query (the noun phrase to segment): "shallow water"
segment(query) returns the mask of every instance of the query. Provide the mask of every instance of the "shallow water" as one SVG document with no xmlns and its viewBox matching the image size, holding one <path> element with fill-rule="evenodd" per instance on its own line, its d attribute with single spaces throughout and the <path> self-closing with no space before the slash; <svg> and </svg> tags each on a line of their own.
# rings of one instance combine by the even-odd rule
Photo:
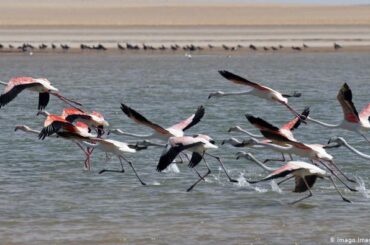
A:
<svg viewBox="0 0 370 245">
<path fill-rule="evenodd" d="M 281 190 L 274 184 L 267 183 L 251 186 L 244 180 L 261 178 L 265 173 L 247 160 L 235 160 L 236 150 L 225 145 L 212 152 L 221 156 L 233 177 L 239 180 L 239 184 L 229 183 L 215 161 L 209 160 L 214 173 L 189 194 L 184 191 L 197 177 L 184 165 L 179 165 L 180 173 L 158 173 L 154 170 L 162 149 L 151 149 L 128 156 L 149 186 L 141 186 L 128 166 L 124 174 L 97 174 L 103 167 L 105 155 L 101 152 L 94 152 L 92 172 L 83 170 L 83 156 L 76 146 L 62 140 L 49 138 L 40 142 L 37 137 L 12 130 L 16 124 L 24 124 L 40 129 L 43 119 L 36 116 L 37 99 L 34 93 L 25 92 L 0 111 L 0 123 L 0 238 L 1 244 L 199 244 L 294 244 L 328 244 L 331 238 L 369 237 L 369 191 L 362 185 L 369 186 L 369 162 L 354 155 L 344 148 L 330 150 L 341 168 L 350 175 L 359 178 L 361 193 L 351 193 L 340 186 L 341 190 L 353 203 L 344 203 L 327 181 L 319 180 L 312 190 L 315 196 L 293 207 L 288 203 L 298 199 L 303 195 L 290 192 L 294 182 L 282 185 Z M 218 141 L 230 137 L 226 129 L 237 124 L 252 129 L 243 115 L 249 113 L 262 117 L 279 126 L 293 116 L 283 107 L 248 96 L 231 97 L 207 100 L 208 93 L 216 90 L 233 91 L 244 89 L 225 81 L 216 71 L 220 69 L 228 69 L 284 92 L 300 91 L 304 94 L 301 98 L 291 99 L 290 103 L 298 110 L 311 105 L 312 116 L 332 123 L 341 121 L 341 109 L 336 99 L 336 93 L 343 82 L 348 82 L 354 92 L 354 101 L 359 111 L 369 101 L 370 77 L 370 55 L 358 53 L 305 54 L 253 54 L 245 56 L 195 56 L 190 60 L 183 56 L 73 55 L 0 55 L 1 80 L 23 75 L 46 77 L 68 97 L 77 99 L 89 109 L 103 112 L 113 127 L 139 133 L 150 133 L 147 129 L 136 125 L 123 115 L 119 108 L 121 102 L 125 102 L 159 124 L 169 126 L 187 117 L 202 103 L 206 108 L 206 116 L 200 124 L 191 129 L 189 133 L 207 133 Z M 331 136 L 341 135 L 359 149 L 368 154 L 370 148 L 358 135 L 339 130 L 328 130 L 319 126 L 309 124 L 296 131 L 296 138 L 309 143 L 326 143 Z M 63 104 L 53 97 L 47 109 L 53 113 L 60 114 Z M 271 152 L 254 152 L 259 159 L 277 156 Z M 108 163 L 111 168 L 118 167 L 118 160 L 114 158 Z M 111 136 L 125 142 L 131 138 Z"/>
</svg>

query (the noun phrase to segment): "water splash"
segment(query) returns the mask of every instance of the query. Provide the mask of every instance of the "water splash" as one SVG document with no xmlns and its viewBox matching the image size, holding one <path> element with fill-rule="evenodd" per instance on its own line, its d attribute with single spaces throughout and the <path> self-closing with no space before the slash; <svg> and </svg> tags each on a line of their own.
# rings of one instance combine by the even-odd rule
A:
<svg viewBox="0 0 370 245">
<path fill-rule="evenodd" d="M 369 191 L 367 190 L 364 182 L 362 178 L 358 176 L 359 177 L 355 177 L 358 184 L 358 187 L 356 188 L 360 194 L 361 193 L 365 198 L 369 199 L 370 195 Z"/>
<path fill-rule="evenodd" d="M 272 190 L 272 191 L 276 192 L 280 194 L 282 193 L 282 191 L 277 183 L 276 183 L 273 179 L 270 183 Z"/>
<path fill-rule="evenodd" d="M 180 171 L 176 163 L 173 163 L 169 165 L 163 172 L 168 173 L 180 173 Z"/>
</svg>

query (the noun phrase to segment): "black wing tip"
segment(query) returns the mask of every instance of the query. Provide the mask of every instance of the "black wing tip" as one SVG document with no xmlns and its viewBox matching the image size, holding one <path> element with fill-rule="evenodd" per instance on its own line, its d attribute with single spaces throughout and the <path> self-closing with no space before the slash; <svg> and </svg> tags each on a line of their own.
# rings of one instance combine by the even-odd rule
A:
<svg viewBox="0 0 370 245">
<path fill-rule="evenodd" d="M 309 115 L 310 111 L 310 107 L 307 106 L 307 108 L 306 106 L 301 114 L 302 115 L 307 117 Z"/>
<path fill-rule="evenodd" d="M 229 79 L 235 77 L 236 75 L 226 70 L 220 70 L 218 71 L 220 75 L 227 79 Z"/>
<path fill-rule="evenodd" d="M 132 110 L 130 107 L 122 103 L 121 104 L 121 109 L 123 112 L 124 113 L 128 116 L 129 116 Z"/>
</svg>

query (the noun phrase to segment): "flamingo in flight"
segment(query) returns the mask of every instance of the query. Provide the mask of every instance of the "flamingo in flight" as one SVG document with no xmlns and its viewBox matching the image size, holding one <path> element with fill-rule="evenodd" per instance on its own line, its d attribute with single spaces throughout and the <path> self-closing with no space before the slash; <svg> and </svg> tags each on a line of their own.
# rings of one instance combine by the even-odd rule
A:
<svg viewBox="0 0 370 245">
<path fill-rule="evenodd" d="M 295 187 L 293 192 L 300 193 L 308 191 L 309 193 L 308 195 L 297 200 L 291 203 L 292 205 L 304 200 L 312 196 L 313 195 L 311 189 L 318 178 L 325 178 L 329 179 L 334 186 L 338 193 L 341 197 L 343 201 L 351 203 L 351 201 L 344 197 L 336 185 L 331 175 L 330 175 L 324 170 L 312 164 L 306 162 L 300 161 L 289 161 L 283 166 L 278 168 L 271 171 L 271 173 L 264 178 L 260 180 L 254 181 L 246 180 L 250 183 L 253 184 L 261 182 L 284 177 L 289 176 L 278 183 L 278 185 L 292 178 L 295 178 Z M 251 154 L 239 153 L 237 158 L 243 156 L 248 159 L 253 161 L 262 167 L 266 169 L 266 167 L 263 163 L 259 161 Z M 270 171 L 270 169 L 267 170 Z"/>
<path fill-rule="evenodd" d="M 211 137 L 201 134 L 193 136 L 169 137 L 168 143 L 159 160 L 157 167 L 157 171 L 160 172 L 167 168 L 170 165 L 180 152 L 187 150 L 193 152 L 191 159 L 188 166 L 191 168 L 195 168 L 200 162 L 202 158 L 208 170 L 206 174 L 202 176 L 199 175 L 199 179 L 192 185 L 187 189 L 188 192 L 192 190 L 197 184 L 211 173 L 211 171 L 205 159 L 205 155 L 215 158 L 219 162 L 221 166 L 228 178 L 230 182 L 239 182 L 231 178 L 228 174 L 220 158 L 212 155 L 206 152 L 207 150 L 212 149 L 217 149 L 218 147 L 215 142 Z"/>
<path fill-rule="evenodd" d="M 307 121 L 309 121 L 323 126 L 329 128 L 340 128 L 355 132 L 362 136 L 369 142 L 370 142 L 368 138 L 363 134 L 370 130 L 370 121 L 369 123 L 370 115 L 370 103 L 368 103 L 366 107 L 358 114 L 356 107 L 352 101 L 352 92 L 350 88 L 347 83 L 344 83 L 337 95 L 337 99 L 342 107 L 344 118 L 342 122 L 338 124 L 329 124 L 320 121 L 307 116 Z"/>
<path fill-rule="evenodd" d="M 106 153 L 111 153 L 117 156 L 120 162 L 121 166 L 121 170 L 114 170 L 104 169 L 99 172 L 99 174 L 101 174 L 105 172 L 119 172 L 123 173 L 124 172 L 123 163 L 122 161 L 124 161 L 131 167 L 137 178 L 140 182 L 142 185 L 146 185 L 146 183 L 142 181 L 134 167 L 131 161 L 130 161 L 125 158 L 125 154 L 128 153 L 134 153 L 138 150 L 145 149 L 146 147 L 141 148 L 140 146 L 136 145 L 130 145 L 126 143 L 114 140 L 108 139 L 95 138 L 88 142 L 87 141 L 83 141 L 82 143 L 91 148 L 96 148 Z"/>
<path fill-rule="evenodd" d="M 312 162 L 316 161 L 320 163 L 324 166 L 336 177 L 342 182 L 345 186 L 353 191 L 358 191 L 352 188 L 351 188 L 338 177 L 330 166 L 332 166 L 344 177 L 349 181 L 355 183 L 357 182 L 347 177 L 338 167 L 333 160 L 333 156 L 328 153 L 324 148 L 331 148 L 337 146 L 332 146 L 316 144 L 307 144 L 286 139 L 286 143 L 290 146 L 283 146 L 271 143 L 267 143 L 259 141 L 254 138 L 248 140 L 243 142 L 244 145 L 259 145 L 272 150 L 284 153 L 288 153 L 297 155 L 303 157 L 309 158 Z M 277 135 L 276 137 L 280 137 L 282 141 L 283 140 L 282 136 Z M 264 135 L 269 134 L 274 134 L 270 133 L 264 132 Z M 331 165 L 329 166 L 324 162 L 327 162 Z M 273 137 L 272 135 L 268 137 Z"/>
<path fill-rule="evenodd" d="M 299 97 L 302 95 L 299 93 L 294 93 L 293 95 L 283 94 L 266 86 L 250 81 L 244 78 L 225 70 L 219 71 L 219 72 L 223 77 L 232 82 L 238 84 L 245 85 L 251 87 L 251 89 L 247 91 L 237 92 L 232 92 L 228 93 L 220 91 L 212 93 L 208 96 L 208 100 L 213 97 L 217 97 L 248 94 L 258 97 L 271 101 L 276 102 L 282 104 L 288 108 L 293 114 L 299 117 L 303 120 L 305 120 L 305 117 L 303 117 L 292 108 L 288 103 L 288 97 Z"/>
<path fill-rule="evenodd" d="M 348 143 L 344 138 L 340 137 L 332 137 L 331 139 L 330 137 L 328 144 L 333 143 L 333 142 L 338 144 L 336 145 L 339 146 L 337 147 L 344 146 L 354 153 L 361 157 L 365 159 L 370 160 L 370 155 L 365 154 L 359 151 L 349 144 Z"/>
<path fill-rule="evenodd" d="M 286 136 L 294 139 L 293 132 L 296 128 L 297 130 L 301 124 L 301 119 L 300 121 L 299 117 L 296 117 L 291 120 L 279 128 L 278 127 L 277 131 L 279 131 Z M 267 122 L 260 118 L 256 118 L 248 114 L 246 116 L 249 121 L 255 126 L 258 128 L 264 127 L 262 126 L 269 124 L 269 128 L 273 127 L 275 131 L 276 131 L 276 127 Z M 229 128 L 228 132 L 241 132 L 258 139 L 262 139 L 265 137 L 261 135 L 254 134 L 244 129 L 239 126 L 236 126 L 234 127 Z M 301 115 L 306 117 L 308 116 L 310 111 L 308 106 L 302 111 Z M 253 123 L 251 121 L 252 119 Z"/>
<path fill-rule="evenodd" d="M 71 134 L 70 135 L 66 134 L 59 134 L 53 135 L 51 136 L 56 136 L 61 138 L 67 140 L 74 142 L 84 153 L 86 157 L 84 164 L 85 168 L 86 169 L 90 169 L 91 164 L 90 163 L 90 159 L 91 153 L 88 149 L 84 149 L 83 145 L 81 144 L 81 140 L 88 136 L 90 137 L 94 137 L 94 135 L 89 135 L 88 132 L 88 126 L 85 124 L 78 122 L 75 126 L 80 132 L 84 132 L 85 136 L 78 137 L 80 136 Z M 36 130 L 29 127 L 25 125 L 18 125 L 15 127 L 15 131 L 19 131 L 17 130 L 23 131 L 27 133 L 31 133 L 33 134 L 40 135 L 41 131 Z"/>
<path fill-rule="evenodd" d="M 125 115 L 137 123 L 148 127 L 155 131 L 151 134 L 147 135 L 142 135 L 125 132 L 119 129 L 111 130 L 109 132 L 114 134 L 130 136 L 138 138 L 147 139 L 158 139 L 166 142 L 171 137 L 179 137 L 184 136 L 184 131 L 185 131 L 200 122 L 203 117 L 205 113 L 205 110 L 203 106 L 198 107 L 197 111 L 188 118 L 172 126 L 167 128 L 163 128 L 163 127 L 157 124 L 152 122 L 136 111 L 125 104 L 121 104 L 121 109 Z"/>
<path fill-rule="evenodd" d="M 296 141 L 293 135 L 293 131 L 299 127 L 301 123 L 300 117 L 296 117 L 290 121 L 279 128 L 269 123 L 261 118 L 257 117 L 247 114 L 246 117 L 250 123 L 261 131 L 272 131 L 276 134 L 282 135 L 284 140 L 283 141 L 277 140 L 277 137 L 267 138 L 261 135 L 256 135 L 249 132 L 245 130 L 238 126 L 230 128 L 229 131 L 239 131 L 245 133 L 253 138 L 266 139 L 262 141 L 265 143 L 273 143 L 285 146 L 287 146 L 285 139 Z M 239 141 L 233 138 L 228 140 L 224 140 L 222 144 L 229 143 L 235 147 L 245 147 L 246 145 Z M 269 161 L 280 161 L 285 162 L 285 157 L 282 152 L 282 159 L 265 159 L 264 162 L 265 163 Z M 306 107 L 302 113 L 302 115 L 307 117 L 309 113 L 309 107 Z M 293 160 L 291 154 L 289 154 L 291 160 Z"/>
<path fill-rule="evenodd" d="M 75 108 L 67 108 L 63 110 L 62 115 L 63 118 L 72 123 L 76 121 L 78 121 L 84 123 L 90 127 L 88 128 L 94 128 L 97 132 L 99 138 L 104 132 L 104 127 L 110 126 L 108 125 L 110 124 L 106 121 L 101 113 L 93 111 L 92 113 L 87 113 Z"/>
<path fill-rule="evenodd" d="M 85 162 L 85 165 L 89 170 L 91 166 L 90 161 L 90 156 L 92 152 L 88 150 L 84 150 L 80 143 L 83 141 L 90 141 L 96 136 L 89 133 L 88 126 L 81 122 L 77 122 L 75 126 L 64 118 L 60 116 L 49 114 L 46 118 L 44 122 L 44 128 L 40 131 L 39 135 L 39 139 L 44 140 L 47 136 L 51 136 L 55 134 L 60 137 L 71 140 L 77 142 L 76 144 L 83 150 L 87 158 Z"/>
<path fill-rule="evenodd" d="M 0 108 L 4 106 L 14 99 L 18 94 L 27 89 L 27 90 L 39 93 L 39 98 L 38 109 L 41 110 L 45 109 L 48 104 L 50 98 L 50 94 L 54 95 L 66 103 L 73 107 L 72 103 L 79 106 L 83 106 L 81 104 L 75 101 L 66 98 L 58 93 L 58 89 L 51 85 L 50 81 L 45 78 L 20 77 L 19 77 L 16 77 L 11 79 L 8 83 L 0 82 L 0 84 L 5 85 L 4 93 L 0 95 Z"/>
</svg>

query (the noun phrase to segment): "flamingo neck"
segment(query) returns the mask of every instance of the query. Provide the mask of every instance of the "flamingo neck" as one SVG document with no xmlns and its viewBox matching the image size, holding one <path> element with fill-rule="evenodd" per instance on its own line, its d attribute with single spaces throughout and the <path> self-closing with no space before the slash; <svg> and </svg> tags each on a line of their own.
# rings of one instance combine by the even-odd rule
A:
<svg viewBox="0 0 370 245">
<path fill-rule="evenodd" d="M 125 132 L 119 129 L 115 130 L 110 132 L 113 133 L 117 135 L 121 135 L 133 137 L 138 138 L 148 139 L 152 137 L 152 135 L 144 135 L 136 134 Z"/>
<path fill-rule="evenodd" d="M 325 127 L 332 128 L 336 128 L 340 127 L 340 124 L 337 125 L 325 123 L 318 120 L 314 119 L 310 117 L 307 117 L 306 120 L 317 124 L 321 125 Z"/>
<path fill-rule="evenodd" d="M 356 154 L 365 159 L 369 159 L 368 160 L 370 159 L 370 155 L 367 155 L 359 151 L 350 145 L 345 141 L 343 141 L 344 146 L 346 147 L 351 151 Z"/>
<path fill-rule="evenodd" d="M 250 94 L 251 92 L 251 90 L 247 91 L 235 92 L 225 92 L 219 96 L 230 96 L 239 95 Z"/>
<path fill-rule="evenodd" d="M 250 159 L 262 168 L 267 171 L 271 172 L 276 170 L 277 169 L 273 168 L 267 166 L 257 159 L 252 155 L 250 155 Z"/>
<path fill-rule="evenodd" d="M 265 138 L 261 135 L 254 134 L 244 129 L 238 129 L 238 131 L 242 132 L 254 138 L 263 139 Z"/>
<path fill-rule="evenodd" d="M 281 152 L 286 153 L 291 153 L 291 151 L 293 147 L 294 146 L 288 146 L 286 147 L 274 144 L 268 143 L 259 142 L 258 144 L 257 142 L 257 145 L 261 145 L 267 148 Z"/>
</svg>

